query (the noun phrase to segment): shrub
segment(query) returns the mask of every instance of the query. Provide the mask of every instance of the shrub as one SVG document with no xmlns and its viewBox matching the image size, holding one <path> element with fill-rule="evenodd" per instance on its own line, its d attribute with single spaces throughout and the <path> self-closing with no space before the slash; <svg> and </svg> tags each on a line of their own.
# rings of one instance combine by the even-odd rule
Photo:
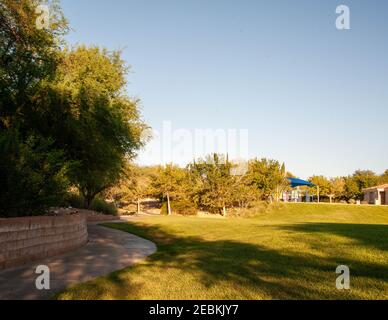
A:
<svg viewBox="0 0 388 320">
<path fill-rule="evenodd" d="M 175 200 L 170 202 L 171 204 L 171 208 L 173 212 L 173 214 L 177 214 L 185 216 L 192 216 L 197 214 L 197 209 L 195 205 L 191 202 L 188 200 Z M 164 215 L 168 215 L 168 213 L 167 202 L 163 202 L 161 209 L 161 214 Z"/>
<path fill-rule="evenodd" d="M 189 201 L 190 200 L 182 200 L 178 201 L 175 201 L 173 205 L 173 210 L 174 210 L 179 214 L 187 216 L 197 215 L 197 209 L 194 204 Z"/>
<path fill-rule="evenodd" d="M 54 206 L 61 205 L 64 200 L 68 186 L 68 182 L 66 178 L 66 170 L 70 164 L 65 161 L 64 152 L 54 149 L 52 140 L 32 135 L 22 142 L 16 132 L 0 132 L 0 217 L 7 217 L 36 215 L 42 215 L 49 207 Z"/>
<path fill-rule="evenodd" d="M 285 205 L 284 203 L 280 202 L 269 203 L 264 201 L 258 201 L 250 208 L 235 208 L 231 210 L 229 210 L 227 215 L 230 217 L 234 217 L 251 218 L 255 217 L 282 209 Z"/>
<path fill-rule="evenodd" d="M 80 195 L 74 193 L 70 193 L 66 198 L 67 204 L 68 205 L 74 208 L 78 208 L 80 209 L 85 208 L 85 205 L 84 198 Z"/>
<path fill-rule="evenodd" d="M 85 200 L 83 196 L 76 194 L 72 193 L 67 196 L 67 205 L 69 205 L 75 208 L 84 209 L 89 209 L 108 215 L 117 215 L 118 211 L 116 207 L 113 203 L 109 203 L 103 199 L 99 198 L 96 198 L 93 200 L 90 208 L 87 208 L 85 204 Z"/>
<path fill-rule="evenodd" d="M 106 201 L 100 198 L 96 198 L 92 201 L 91 208 L 92 210 L 108 215 L 117 215 L 118 212 L 117 209 L 113 203 L 109 203 Z"/>
</svg>

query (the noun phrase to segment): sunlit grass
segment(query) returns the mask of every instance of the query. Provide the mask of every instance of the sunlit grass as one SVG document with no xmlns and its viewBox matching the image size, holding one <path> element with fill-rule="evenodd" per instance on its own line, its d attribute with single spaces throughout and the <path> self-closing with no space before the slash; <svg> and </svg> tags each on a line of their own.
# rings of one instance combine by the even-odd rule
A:
<svg viewBox="0 0 388 320">
<path fill-rule="evenodd" d="M 388 207 L 294 204 L 290 204 L 277 210 L 262 215 L 254 219 L 209 219 L 178 217 L 166 217 L 150 218 L 135 222 L 118 224 L 107 224 L 107 226 L 129 232 L 154 241 L 158 247 L 158 251 L 144 262 L 90 282 L 72 287 L 57 296 L 61 299 L 388 299 Z M 345 264 L 351 268 L 351 289 L 347 291 L 337 290 L 335 284 L 337 275 L 335 271 L 337 266 Z"/>
</svg>

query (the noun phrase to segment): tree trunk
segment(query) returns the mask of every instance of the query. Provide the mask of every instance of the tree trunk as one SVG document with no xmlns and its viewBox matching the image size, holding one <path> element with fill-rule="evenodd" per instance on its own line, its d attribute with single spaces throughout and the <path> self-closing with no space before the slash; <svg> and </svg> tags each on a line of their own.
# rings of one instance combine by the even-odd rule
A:
<svg viewBox="0 0 388 320">
<path fill-rule="evenodd" d="M 168 214 L 170 217 L 172 214 L 171 209 L 170 198 L 168 192 L 167 194 L 167 200 Z"/>
<path fill-rule="evenodd" d="M 138 197 L 137 202 L 137 213 L 139 216 L 140 212 L 140 200 Z"/>
<path fill-rule="evenodd" d="M 88 194 L 86 194 L 85 196 L 84 194 L 84 199 L 85 207 L 86 209 L 90 209 L 91 207 L 92 202 L 94 198 L 92 195 Z"/>
<path fill-rule="evenodd" d="M 224 205 L 223 210 L 223 216 L 226 217 L 227 215 L 226 207 Z"/>
<path fill-rule="evenodd" d="M 318 185 L 317 187 L 317 200 L 319 204 L 320 202 L 320 189 Z"/>
</svg>

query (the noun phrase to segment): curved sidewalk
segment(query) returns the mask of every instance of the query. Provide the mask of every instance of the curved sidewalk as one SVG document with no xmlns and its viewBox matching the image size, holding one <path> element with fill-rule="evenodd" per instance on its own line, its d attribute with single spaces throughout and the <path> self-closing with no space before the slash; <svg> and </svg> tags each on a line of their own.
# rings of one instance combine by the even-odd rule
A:
<svg viewBox="0 0 388 320">
<path fill-rule="evenodd" d="M 7 270 L 0 271 L 0 300 L 21 299 L 46 299 L 72 284 L 85 282 L 95 278 L 124 268 L 142 260 L 154 253 L 157 249 L 154 243 L 131 234 L 121 231 L 103 227 L 96 224 L 88 224 L 89 241 L 87 245 L 79 249 L 69 253 L 34 262 L 24 266 Z M 35 273 L 37 265 L 47 265 L 50 269 L 50 290 L 37 290 L 35 286 L 35 279 L 40 275 Z"/>
</svg>

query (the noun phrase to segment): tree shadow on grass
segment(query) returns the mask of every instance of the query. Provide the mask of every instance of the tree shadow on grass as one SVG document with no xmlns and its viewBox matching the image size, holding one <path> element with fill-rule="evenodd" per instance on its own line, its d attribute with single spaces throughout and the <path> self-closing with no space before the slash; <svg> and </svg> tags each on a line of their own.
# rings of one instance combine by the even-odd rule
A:
<svg viewBox="0 0 388 320">
<path fill-rule="evenodd" d="M 104 299 L 102 286 L 111 290 L 111 297 L 118 299 L 144 299 L 142 285 L 131 280 L 131 275 L 145 270 L 141 268 L 151 268 L 158 266 L 158 271 L 176 269 L 183 273 L 195 275 L 196 281 L 209 290 L 220 284 L 228 284 L 232 291 L 228 293 L 217 292 L 216 297 L 204 294 L 200 296 L 209 299 L 257 299 L 261 298 L 272 299 L 359 299 L 364 297 L 358 289 L 345 292 L 337 290 L 335 286 L 336 275 L 335 270 L 339 264 L 349 264 L 356 268 L 358 276 L 381 281 L 388 281 L 387 269 L 383 266 L 354 259 L 335 257 L 324 258 L 309 254 L 270 249 L 259 245 L 227 240 L 207 241 L 198 237 L 181 237 L 170 233 L 158 226 L 139 223 L 127 224 L 103 224 L 109 227 L 132 233 L 157 243 L 158 252 L 147 258 L 146 265 L 132 267 L 119 271 L 99 280 L 85 284 L 83 288 L 94 292 L 93 299 Z M 371 245 L 380 240 L 387 227 L 383 228 L 376 227 L 378 235 L 368 236 L 361 233 L 374 231 L 373 227 L 367 226 L 361 226 L 358 232 L 352 227 L 329 225 L 326 230 L 324 225 L 307 225 L 285 226 L 284 229 L 305 232 L 337 232 L 341 235 L 352 237 Z M 182 283 L 180 299 L 187 299 L 185 292 L 190 291 L 186 284 Z M 375 298 L 377 292 L 382 289 L 376 287 L 372 294 Z M 169 281 L 179 282 L 180 279 L 169 279 Z"/>
<path fill-rule="evenodd" d="M 351 241 L 345 247 L 346 251 L 346 255 L 339 255 L 339 250 L 336 254 L 332 253 L 325 261 L 346 265 L 350 268 L 352 278 L 356 277 L 372 279 L 388 283 L 388 225 L 370 224 L 355 224 L 333 223 L 304 223 L 302 224 L 287 225 L 279 228 L 282 230 L 298 232 L 307 236 L 320 234 L 323 236 L 339 236 Z M 376 258 L 377 263 L 367 263 L 358 259 L 357 256 L 360 250 L 371 253 L 378 254 L 379 259 Z M 329 247 L 323 247 L 319 237 L 315 236 L 309 245 L 319 248 L 323 251 L 329 252 L 333 249 Z"/>
<path fill-rule="evenodd" d="M 317 233 L 341 236 L 352 240 L 361 245 L 362 245 L 384 251 L 388 251 L 388 225 L 374 224 L 353 224 L 331 223 L 305 223 L 301 224 L 296 224 L 280 227 L 284 230 L 301 232 L 306 233 Z"/>
</svg>

